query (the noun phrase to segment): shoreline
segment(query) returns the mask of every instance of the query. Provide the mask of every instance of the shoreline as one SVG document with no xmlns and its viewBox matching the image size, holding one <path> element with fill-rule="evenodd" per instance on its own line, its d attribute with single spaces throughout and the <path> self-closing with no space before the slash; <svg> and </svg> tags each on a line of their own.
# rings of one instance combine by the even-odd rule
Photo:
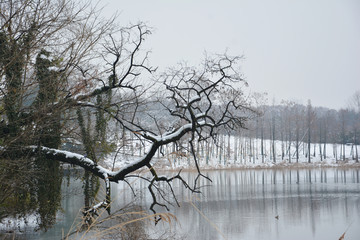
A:
<svg viewBox="0 0 360 240">
<path fill-rule="evenodd" d="M 208 171 L 231 170 L 243 170 L 241 171 L 250 170 L 263 170 L 270 169 L 268 170 L 301 169 L 316 169 L 327 168 L 350 169 L 356 169 L 360 168 L 360 162 L 356 162 L 352 160 L 344 162 L 343 161 L 333 162 L 321 162 L 307 163 L 303 162 L 299 163 L 287 163 L 281 162 L 277 163 L 265 164 L 238 165 L 238 164 L 234 165 L 230 164 L 226 166 L 222 165 L 212 166 L 200 166 L 200 171 Z M 196 167 L 192 166 L 185 166 L 173 167 L 161 165 L 156 165 L 155 163 L 154 168 L 158 171 L 164 171 L 177 172 L 181 170 L 183 172 L 191 172 L 196 171 Z"/>
</svg>

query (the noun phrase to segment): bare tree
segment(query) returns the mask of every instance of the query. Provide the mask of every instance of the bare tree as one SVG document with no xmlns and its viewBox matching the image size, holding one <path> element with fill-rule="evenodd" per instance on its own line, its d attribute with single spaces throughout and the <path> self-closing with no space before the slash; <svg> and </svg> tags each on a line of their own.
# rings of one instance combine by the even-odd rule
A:
<svg viewBox="0 0 360 240">
<path fill-rule="evenodd" d="M 310 99 L 309 101 L 308 99 L 307 110 L 307 126 L 306 124 L 307 130 L 307 138 L 308 136 L 307 143 L 308 146 L 307 151 L 308 163 L 312 162 L 311 161 L 311 148 L 310 150 L 312 139 L 312 128 L 315 115 L 315 111 L 314 113 L 311 103 Z"/>
<path fill-rule="evenodd" d="M 98 13 L 86 3 L 79 4 L 72 1 L 55 0 L 49 1 L 19 0 L 15 1 L 0 1 L 0 117 L 1 166 L 4 166 L 5 180 L 4 186 L 10 186 L 12 190 L 5 193 L 0 190 L 4 202 L 9 201 L 14 203 L 15 214 L 22 209 L 37 209 L 41 218 L 40 227 L 54 222 L 49 215 L 55 215 L 59 204 L 60 198 L 61 175 L 59 163 L 46 161 L 43 156 L 30 157 L 24 152 L 19 151 L 22 147 L 30 144 L 55 148 L 60 146 L 61 138 L 66 139 L 73 130 L 64 128 L 67 123 L 66 119 L 71 109 L 65 100 L 80 84 L 82 74 L 78 67 L 88 68 L 96 54 L 96 47 L 102 35 L 112 31 L 113 19 L 99 23 Z M 6 206 L 13 206 L 5 203 L 1 208 L 5 207 L 12 212 Z M 37 201 L 29 201 L 29 195 L 32 200 L 37 199 Z"/>
<path fill-rule="evenodd" d="M 257 132 L 259 129 L 257 128 L 260 128 L 260 146 L 261 150 L 260 150 L 262 158 L 262 163 L 264 163 L 265 159 L 265 154 L 266 156 L 264 145 L 264 124 L 265 106 L 267 102 L 267 93 L 254 93 L 253 96 L 254 101 L 254 105 L 259 115 L 258 116 L 256 120 L 256 122 Z"/>
<path fill-rule="evenodd" d="M 358 148 L 359 136 L 358 136 L 360 125 L 360 90 L 356 91 L 350 99 L 349 104 L 350 109 L 352 109 L 355 113 L 355 120 L 353 124 L 353 146 L 355 149 L 355 157 L 354 157 L 357 162 L 359 161 L 358 152 Z"/>
<path fill-rule="evenodd" d="M 276 141 L 275 143 L 276 137 L 276 124 L 277 112 L 275 108 L 275 97 L 273 100 L 271 115 L 271 125 L 270 127 L 271 131 L 272 149 L 273 162 L 276 163 Z"/>
<path fill-rule="evenodd" d="M 250 115 L 254 113 L 247 102 L 241 87 L 246 84 L 238 70 L 241 57 L 224 55 L 205 58 L 201 68 L 197 69 L 183 65 L 160 74 L 156 74 L 154 69 L 148 65 L 148 52 L 142 49 L 143 42 L 151 32 L 148 27 L 141 23 L 122 28 L 117 28 L 112 19 L 104 22 L 98 18 L 98 13 L 87 5 L 78 5 L 70 1 L 23 1 L 1 1 L 0 35 L 1 47 L 1 65 L 0 73 L 2 89 L 1 99 L 5 109 L 1 113 L 3 120 L 1 127 L 2 139 L 1 158 L 15 160 L 21 157 L 32 159 L 40 156 L 48 162 L 63 162 L 78 166 L 105 181 L 106 195 L 104 200 L 90 207 L 85 213 L 95 213 L 99 207 L 106 207 L 110 213 L 110 182 L 127 181 L 131 178 L 140 178 L 148 182 L 148 189 L 153 199 L 150 209 L 155 213 L 155 206 L 167 207 L 168 202 L 159 183 L 165 182 L 173 193 L 171 183 L 177 179 L 193 192 L 199 192 L 198 179 L 205 176 L 201 173 L 196 152 L 195 143 L 211 139 L 215 140 L 219 131 L 231 131 L 237 128 L 243 128 Z M 130 139 L 135 139 L 147 148 L 144 154 L 118 170 L 105 169 L 97 160 L 91 136 L 97 136 L 102 140 L 116 138 L 110 134 L 126 136 Z M 180 172 L 171 176 L 159 176 L 152 162 L 156 153 L 162 151 L 162 146 L 176 144 L 182 140 L 187 141 L 187 150 L 191 156 L 199 174 L 192 186 L 182 178 Z M 88 156 L 59 149 L 60 143 L 69 138 L 75 138 L 82 141 Z M 111 131 L 91 135 L 92 128 L 101 126 L 92 123 L 92 119 L 102 118 L 105 114 L 111 123 L 105 128 Z M 151 176 L 144 177 L 134 172 L 142 168 L 150 170 Z M 48 146 L 43 135 L 49 133 L 51 138 L 57 142 Z M 160 115 L 151 108 L 154 104 L 163 108 Z M 37 57 L 40 66 L 36 67 L 32 60 Z M 88 116 L 86 122 L 83 116 L 84 110 Z M 120 153 L 116 161 L 122 161 Z"/>
<path fill-rule="evenodd" d="M 356 91 L 350 98 L 349 103 L 349 107 L 355 111 L 359 113 L 360 111 L 360 90 Z"/>
</svg>

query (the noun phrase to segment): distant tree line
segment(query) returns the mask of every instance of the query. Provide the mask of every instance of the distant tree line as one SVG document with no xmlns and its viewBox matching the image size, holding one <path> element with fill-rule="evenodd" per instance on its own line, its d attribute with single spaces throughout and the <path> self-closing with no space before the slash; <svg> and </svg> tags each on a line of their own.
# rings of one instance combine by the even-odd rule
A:
<svg viewBox="0 0 360 240">
<path fill-rule="evenodd" d="M 275 147 L 274 141 L 281 141 L 282 145 L 280 154 L 283 159 L 286 154 L 290 154 L 289 149 L 291 145 L 295 145 L 296 151 L 296 159 L 299 159 L 300 151 L 304 151 L 310 162 L 310 156 L 315 151 L 322 159 L 327 157 L 327 152 L 326 147 L 329 143 L 342 145 L 341 151 L 345 151 L 345 145 L 352 145 L 351 155 L 353 159 L 358 159 L 358 151 L 357 147 L 360 143 L 359 137 L 360 123 L 360 106 L 359 102 L 360 90 L 352 96 L 348 107 L 337 110 L 321 107 L 313 107 L 309 99 L 307 105 L 299 104 L 292 101 L 283 101 L 279 104 L 274 104 L 270 105 L 266 104 L 266 95 L 257 94 L 254 99 L 258 100 L 256 108 L 260 115 L 249 122 L 248 130 L 240 130 L 242 135 L 250 138 L 265 139 L 269 139 L 273 142 L 272 146 Z M 314 142 L 319 146 L 315 149 L 310 149 L 310 143 L 314 147 Z M 274 160 L 276 158 L 275 149 L 272 152 Z M 339 154 L 344 157 L 346 154 Z"/>
</svg>

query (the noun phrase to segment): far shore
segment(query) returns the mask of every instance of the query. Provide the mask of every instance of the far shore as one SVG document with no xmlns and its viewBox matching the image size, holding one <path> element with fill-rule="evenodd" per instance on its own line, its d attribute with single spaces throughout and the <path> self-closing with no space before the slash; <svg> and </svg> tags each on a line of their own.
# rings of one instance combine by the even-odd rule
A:
<svg viewBox="0 0 360 240">
<path fill-rule="evenodd" d="M 283 162 L 266 164 L 267 163 L 261 164 L 250 164 L 246 165 L 232 164 L 226 165 L 208 166 L 204 165 L 199 167 L 201 171 L 207 171 L 230 170 L 255 170 L 260 169 L 258 170 L 271 169 L 277 170 L 290 169 L 306 169 L 329 168 L 336 168 L 343 169 L 356 168 L 360 168 L 360 163 L 353 160 L 346 160 L 344 161 L 325 162 L 327 161 L 322 162 L 304 163 L 306 162 L 296 163 L 288 163 Z M 155 164 L 154 168 L 158 171 L 170 171 L 179 172 L 177 171 L 189 172 L 196 171 L 196 166 L 190 166 L 172 167 L 160 164 Z"/>
</svg>

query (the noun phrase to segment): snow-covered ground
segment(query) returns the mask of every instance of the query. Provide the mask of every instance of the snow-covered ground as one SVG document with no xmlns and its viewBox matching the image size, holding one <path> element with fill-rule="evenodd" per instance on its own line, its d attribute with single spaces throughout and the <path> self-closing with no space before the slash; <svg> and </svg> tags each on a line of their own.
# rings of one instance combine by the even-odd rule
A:
<svg viewBox="0 0 360 240">
<path fill-rule="evenodd" d="M 287 142 L 275 141 L 275 146 L 273 148 L 271 140 L 263 140 L 263 155 L 261 152 L 261 140 L 230 136 L 221 136 L 217 144 L 211 143 L 203 143 L 195 146 L 199 167 L 203 169 L 245 168 L 290 167 L 288 166 L 301 167 L 338 166 L 360 167 L 360 164 L 356 162 L 356 150 L 360 152 L 360 147 L 355 145 L 349 144 L 344 145 L 338 144 L 311 144 L 310 151 L 310 159 L 311 163 L 308 163 L 308 157 L 307 153 L 308 149 L 307 143 L 300 142 L 299 147 L 299 157 L 297 161 L 296 156 L 296 146 L 295 142 Z M 163 169 L 191 169 L 195 168 L 194 157 L 188 152 L 186 142 L 182 148 L 178 148 L 173 145 L 165 146 L 155 157 L 153 161 L 154 165 Z M 108 155 L 105 159 L 103 164 L 110 168 L 118 169 L 129 164 L 144 155 L 149 146 L 139 147 L 141 145 L 134 143 L 129 143 L 118 152 Z M 275 150 L 275 160 L 274 158 L 273 149 Z"/>
</svg>

